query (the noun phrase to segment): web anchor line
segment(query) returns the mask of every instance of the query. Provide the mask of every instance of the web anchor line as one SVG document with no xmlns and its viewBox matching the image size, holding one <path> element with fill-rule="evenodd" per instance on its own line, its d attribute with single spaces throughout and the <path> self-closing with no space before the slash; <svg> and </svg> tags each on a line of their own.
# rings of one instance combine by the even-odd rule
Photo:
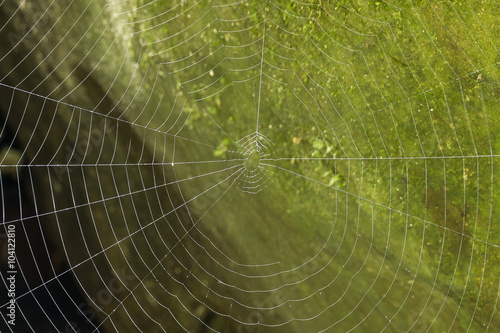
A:
<svg viewBox="0 0 500 333">
<path fill-rule="evenodd" d="M 0 86 L 1 86 L 17 91 L 36 97 L 59 104 L 67 106 L 72 108 L 78 110 L 90 113 L 92 115 L 100 116 L 115 121 L 125 123 L 125 124 L 138 127 L 142 129 L 169 136 L 190 142 L 213 148 L 217 148 L 212 145 L 202 142 L 180 136 L 176 134 L 168 133 L 170 132 L 161 131 L 157 128 L 153 128 L 133 122 L 127 120 L 119 117 L 114 117 L 108 114 L 104 114 L 99 112 L 74 105 L 70 103 L 65 102 L 58 100 L 32 92 L 16 87 L 10 86 L 1 82 L 0 81 Z"/>
<path fill-rule="evenodd" d="M 106 198 L 92 201 L 85 203 L 75 205 L 75 206 L 57 209 L 52 211 L 39 213 L 36 215 L 24 216 L 21 218 L 11 220 L 0 223 L 0 225 L 6 225 L 27 220 L 61 213 L 67 211 L 97 204 L 129 196 L 132 196 L 139 193 L 144 193 L 150 191 L 159 189 L 170 185 L 177 184 L 187 181 L 212 175 L 230 170 L 239 167 L 243 167 L 245 163 L 241 163 L 236 165 L 230 166 L 223 169 L 210 172 L 173 181 L 168 181 L 164 183 L 155 185 L 150 187 L 146 187 L 142 189 L 120 194 Z M 245 161 L 240 159 L 240 162 L 244 162 Z M 171 165 L 169 163 L 165 165 Z"/>
<path fill-rule="evenodd" d="M 496 248 L 500 248 L 500 244 L 496 244 L 480 239 L 474 237 L 470 235 L 464 234 L 450 228 L 442 226 L 437 223 L 433 222 L 394 208 L 372 200 L 368 198 L 363 197 L 347 191 L 337 187 L 332 186 L 320 181 L 303 175 L 292 171 L 285 168 L 270 164 L 266 163 L 261 163 L 264 165 L 282 170 L 313 182 L 333 189 L 336 191 L 355 197 L 359 199 L 389 210 L 415 219 L 442 229 L 456 234 L 482 243 Z"/>
<path fill-rule="evenodd" d="M 261 100 L 262 88 L 263 70 L 264 58 L 265 44 L 266 30 L 267 12 L 266 14 L 267 8 L 267 2 L 264 8 L 263 32 L 261 53 L 260 68 L 259 83 L 258 104 L 257 108 L 256 127 L 256 133 L 259 133 L 259 122 L 260 112 Z"/>
</svg>

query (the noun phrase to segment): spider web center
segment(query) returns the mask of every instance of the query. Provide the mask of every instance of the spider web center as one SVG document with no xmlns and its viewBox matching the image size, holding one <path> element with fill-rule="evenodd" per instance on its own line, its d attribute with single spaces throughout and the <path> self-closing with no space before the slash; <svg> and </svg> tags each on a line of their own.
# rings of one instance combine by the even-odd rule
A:
<svg viewBox="0 0 500 333">
<path fill-rule="evenodd" d="M 274 173 L 272 169 L 272 164 L 274 150 L 273 149 L 274 143 L 262 133 L 254 132 L 245 136 L 236 142 L 233 153 L 238 156 L 233 156 L 233 158 L 243 158 L 244 162 L 242 167 L 242 171 L 238 179 L 238 186 L 240 190 L 248 193 L 255 194 L 261 191 L 269 185 L 272 181 L 272 177 Z"/>
</svg>

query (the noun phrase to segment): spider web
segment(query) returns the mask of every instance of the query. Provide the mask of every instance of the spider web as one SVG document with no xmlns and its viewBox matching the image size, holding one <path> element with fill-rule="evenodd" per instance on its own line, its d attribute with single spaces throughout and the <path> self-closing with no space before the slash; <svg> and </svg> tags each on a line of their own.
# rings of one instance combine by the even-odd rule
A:
<svg viewBox="0 0 500 333">
<path fill-rule="evenodd" d="M 500 225 L 495 211 L 498 206 L 498 107 L 499 93 L 498 4 L 486 1 L 440 2 L 400 1 L 389 2 L 311 1 L 81 1 L 5 2 L 0 3 L 2 48 L 0 53 L 1 127 L 2 279 L 6 291 L 11 287 L 10 275 L 15 277 L 15 295 L 0 294 L 3 331 L 98 332 L 126 331 L 249 332 L 273 331 L 292 332 L 362 332 L 495 331 L 500 325 L 498 306 L 500 286 Z M 15 262 L 9 267 L 7 239 L 15 231 Z M 11 300 L 15 303 L 16 326 L 8 323 Z"/>
</svg>

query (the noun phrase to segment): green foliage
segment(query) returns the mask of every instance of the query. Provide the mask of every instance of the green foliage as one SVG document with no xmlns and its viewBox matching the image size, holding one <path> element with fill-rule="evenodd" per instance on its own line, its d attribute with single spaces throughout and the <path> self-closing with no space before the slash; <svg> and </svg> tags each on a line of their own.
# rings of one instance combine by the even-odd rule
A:
<svg viewBox="0 0 500 333">
<path fill-rule="evenodd" d="M 230 19 L 249 17 L 246 21 L 234 23 L 201 19 L 195 24 L 207 27 L 199 37 L 190 41 L 189 49 L 198 50 L 207 42 L 206 50 L 195 54 L 185 66 L 199 62 L 205 66 L 170 75 L 177 82 L 183 82 L 204 72 L 210 73 L 185 86 L 195 99 L 214 94 L 213 98 L 202 100 L 192 114 L 188 124 L 205 138 L 217 138 L 214 157 L 227 158 L 235 141 L 254 131 L 256 114 L 260 111 L 260 130 L 273 141 L 276 159 L 289 158 L 289 164 L 278 164 L 314 181 L 303 180 L 291 173 L 281 172 L 272 190 L 287 189 L 287 199 L 309 219 L 304 219 L 304 232 L 332 219 L 332 211 L 307 198 L 322 198 L 318 202 L 325 205 L 336 200 L 339 206 L 350 206 L 347 216 L 358 216 L 358 208 L 366 219 L 377 222 L 359 226 L 358 232 L 366 238 L 375 235 L 388 236 L 388 225 L 393 228 L 390 235 L 391 247 L 386 250 L 385 238 L 373 239 L 373 246 L 388 256 L 397 256 L 406 245 L 404 263 L 419 263 L 423 254 L 430 263 L 421 266 L 421 274 L 431 282 L 436 274 L 433 264 L 440 261 L 437 289 L 445 293 L 450 288 L 455 301 L 470 305 L 477 301 L 476 317 L 482 322 L 488 322 L 488 311 L 498 296 L 495 276 L 500 276 L 500 256 L 498 248 L 484 243 L 498 244 L 500 231 L 493 207 L 500 207 L 499 182 L 490 178 L 500 143 L 493 135 L 500 130 L 498 100 L 500 100 L 497 37 L 484 31 L 497 31 L 499 6 L 493 1 L 415 1 L 411 2 L 351 1 L 334 2 L 318 1 L 311 7 L 292 2 L 268 4 L 252 0 L 237 8 L 202 7 L 201 14 L 210 9 L 214 16 Z M 157 53 L 173 45 L 179 45 L 192 36 L 190 30 L 177 35 L 165 25 L 142 37 L 146 41 L 167 37 L 166 44 L 147 45 L 147 52 Z M 173 49 L 165 59 L 162 54 L 152 59 L 159 62 L 186 57 L 182 49 Z M 224 51 L 209 56 L 222 45 L 249 45 L 242 49 L 225 47 Z M 245 77 L 233 68 L 252 68 Z M 239 62 L 221 59 L 232 57 L 246 59 Z M 219 125 L 230 137 L 220 135 Z M 250 77 L 262 77 L 262 85 Z M 265 30 L 264 51 L 260 42 Z M 233 32 L 248 27 L 245 33 Z"/>
</svg>

